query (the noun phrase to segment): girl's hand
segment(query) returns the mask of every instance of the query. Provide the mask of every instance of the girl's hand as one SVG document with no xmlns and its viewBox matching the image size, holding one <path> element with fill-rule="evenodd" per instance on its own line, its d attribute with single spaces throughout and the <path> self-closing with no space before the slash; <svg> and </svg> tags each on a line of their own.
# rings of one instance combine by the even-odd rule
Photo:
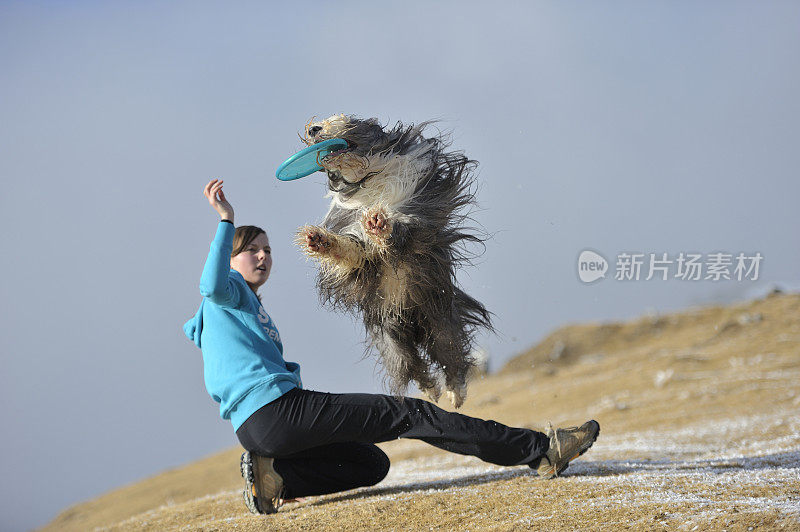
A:
<svg viewBox="0 0 800 532">
<path fill-rule="evenodd" d="M 233 222 L 234 214 L 233 208 L 226 198 L 222 190 L 223 180 L 213 179 L 204 187 L 204 195 L 208 200 L 211 206 L 215 209 L 222 219 L 226 219 Z"/>
</svg>

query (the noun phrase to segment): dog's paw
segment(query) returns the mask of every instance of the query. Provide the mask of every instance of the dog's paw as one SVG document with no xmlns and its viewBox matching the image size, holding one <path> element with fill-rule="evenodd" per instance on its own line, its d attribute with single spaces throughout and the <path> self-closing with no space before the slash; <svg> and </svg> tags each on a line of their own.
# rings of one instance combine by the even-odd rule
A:
<svg viewBox="0 0 800 532">
<path fill-rule="evenodd" d="M 466 398 L 466 390 L 462 388 L 454 389 L 449 389 L 445 392 L 448 399 L 449 399 L 454 409 L 460 408 L 463 404 Z"/>
<path fill-rule="evenodd" d="M 430 402 L 437 403 L 441 395 L 441 389 L 439 385 L 430 388 L 422 389 L 423 394 L 428 398 Z"/>
<path fill-rule="evenodd" d="M 387 242 L 392 232 L 392 226 L 391 222 L 388 218 L 384 208 L 379 206 L 371 208 L 363 213 L 361 222 L 365 232 L 375 243 L 381 247 L 387 246 Z"/>
<path fill-rule="evenodd" d="M 332 250 L 333 244 L 326 231 L 320 228 L 312 226 L 303 226 L 298 232 L 296 241 L 303 249 L 306 254 L 313 256 L 321 256 L 328 255 Z"/>
</svg>

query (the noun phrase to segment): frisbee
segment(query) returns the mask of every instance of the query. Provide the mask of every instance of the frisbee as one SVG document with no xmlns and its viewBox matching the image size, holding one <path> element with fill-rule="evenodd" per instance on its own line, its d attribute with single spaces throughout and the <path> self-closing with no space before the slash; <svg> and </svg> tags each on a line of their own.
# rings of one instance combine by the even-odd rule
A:
<svg viewBox="0 0 800 532">
<path fill-rule="evenodd" d="M 312 145 L 296 153 L 290 157 L 279 166 L 276 172 L 276 176 L 279 180 L 286 181 L 298 179 L 324 169 L 318 162 L 323 158 L 333 152 L 347 147 L 348 145 L 344 139 L 330 139 Z"/>
</svg>

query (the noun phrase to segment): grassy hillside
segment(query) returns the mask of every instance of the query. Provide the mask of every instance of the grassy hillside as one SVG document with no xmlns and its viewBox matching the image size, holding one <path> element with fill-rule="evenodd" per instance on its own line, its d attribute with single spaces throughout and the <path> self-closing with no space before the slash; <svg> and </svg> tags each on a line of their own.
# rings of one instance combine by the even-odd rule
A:
<svg viewBox="0 0 800 532">
<path fill-rule="evenodd" d="M 558 479 L 542 482 L 526 466 L 506 468 L 445 452 L 411 439 L 380 444 L 393 461 L 388 477 L 377 486 L 290 503 L 274 516 L 251 516 L 242 504 L 238 459 L 241 449 L 232 449 L 117 490 L 64 511 L 44 530 L 292 530 L 525 529 L 572 530 L 576 528 L 623 529 L 747 530 L 752 527 L 800 529 L 800 294 L 773 294 L 763 299 L 725 307 L 700 308 L 667 315 L 649 315 L 630 322 L 570 325 L 556 330 L 539 344 L 509 361 L 498 373 L 473 380 L 463 413 L 512 425 L 539 428 L 546 424 L 576 424 L 595 417 L 603 430 L 595 446 Z"/>
</svg>

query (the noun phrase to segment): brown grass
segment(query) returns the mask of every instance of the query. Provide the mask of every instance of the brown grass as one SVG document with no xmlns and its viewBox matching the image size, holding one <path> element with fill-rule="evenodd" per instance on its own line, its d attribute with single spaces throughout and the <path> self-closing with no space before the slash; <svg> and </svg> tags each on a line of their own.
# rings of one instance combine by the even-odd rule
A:
<svg viewBox="0 0 800 532">
<path fill-rule="evenodd" d="M 392 457 L 392 471 L 380 485 L 288 504 L 275 516 L 251 516 L 241 501 L 237 448 L 108 493 L 64 511 L 44 530 L 327 530 L 507 530 L 530 529 L 557 530 L 592 529 L 701 530 L 800 529 L 800 344 L 800 295 L 778 295 L 727 307 L 708 307 L 664 316 L 650 315 L 627 323 L 569 325 L 557 330 L 536 346 L 514 358 L 498 373 L 473 380 L 463 413 L 518 426 L 540 428 L 550 419 L 554 424 L 575 424 L 592 417 L 601 421 L 602 433 L 591 451 L 571 465 L 565 477 L 542 482 L 526 467 L 504 468 L 440 450 L 411 439 L 379 444 Z"/>
</svg>

